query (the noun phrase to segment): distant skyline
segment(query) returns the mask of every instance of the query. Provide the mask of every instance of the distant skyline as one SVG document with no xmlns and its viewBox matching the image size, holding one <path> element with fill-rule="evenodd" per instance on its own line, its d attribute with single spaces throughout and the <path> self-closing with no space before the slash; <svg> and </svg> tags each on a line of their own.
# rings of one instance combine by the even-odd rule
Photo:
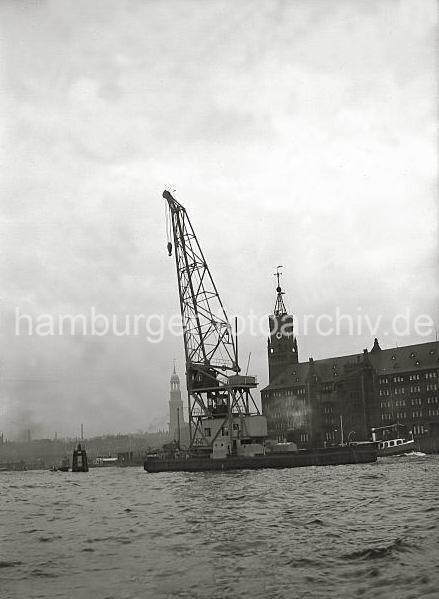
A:
<svg viewBox="0 0 439 599">
<path fill-rule="evenodd" d="M 408 335 L 393 335 L 391 323 L 396 314 L 429 315 L 438 328 L 438 235 L 437 110 L 438 84 L 437 2 L 426 0 L 241 1 L 72 1 L 17 2 L 5 0 L 0 4 L 2 162 L 0 226 L 0 330 L 1 342 L 0 431 L 12 438 L 31 428 L 34 436 L 74 436 L 83 422 L 89 435 L 164 428 L 168 420 L 169 381 L 175 356 L 179 376 L 184 379 L 183 339 L 167 334 L 161 343 L 152 343 L 143 336 L 15 336 L 15 310 L 32 315 L 89 314 L 92 307 L 104 315 L 163 315 L 166 320 L 179 312 L 175 262 L 167 256 L 163 192 L 168 186 L 187 209 L 229 315 L 267 315 L 274 307 L 276 266 L 282 264 L 286 306 L 301 323 L 305 314 L 366 314 L 379 325 L 377 333 L 382 348 L 434 340 L 435 333 L 423 338 L 411 328 Z M 322 336 L 314 328 L 298 334 L 299 360 L 360 352 L 374 343 L 371 332 Z M 260 331 L 240 337 L 240 356 L 244 369 L 251 350 L 250 371 L 259 377 L 261 388 L 267 381 L 266 335 Z"/>
</svg>

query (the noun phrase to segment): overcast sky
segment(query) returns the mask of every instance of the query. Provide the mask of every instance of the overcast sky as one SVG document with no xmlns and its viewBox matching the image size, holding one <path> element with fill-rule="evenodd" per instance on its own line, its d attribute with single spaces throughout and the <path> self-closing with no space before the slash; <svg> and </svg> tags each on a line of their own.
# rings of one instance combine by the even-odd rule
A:
<svg viewBox="0 0 439 599">
<path fill-rule="evenodd" d="M 184 375 L 182 339 L 169 335 L 158 345 L 140 337 L 17 337 L 12 333 L 15 307 L 30 314 L 90 313 L 91 305 L 104 314 L 174 314 L 179 310 L 175 266 L 166 251 L 163 188 L 171 188 L 187 209 L 229 313 L 265 315 L 274 308 L 274 266 L 284 265 L 285 302 L 295 315 L 333 313 L 336 306 L 348 314 L 383 315 L 378 336 L 383 347 L 434 340 L 414 334 L 399 338 L 389 333 L 392 316 L 408 309 L 412 315 L 428 314 L 436 320 L 438 303 L 437 250 L 437 3 L 429 0 L 228 1 L 1 1 L 1 83 L 2 159 L 0 235 L 1 359 L 2 367 L 0 429 L 12 438 L 31 426 L 34 436 L 75 435 L 83 421 L 86 435 L 141 430 L 167 425 L 169 379 L 174 356 L 182 379 Z M 372 334 L 323 336 L 298 334 L 300 360 L 354 353 L 373 345 Z M 256 337 L 244 334 L 240 342 L 243 363 L 252 351 L 251 370 L 267 383 L 266 340 L 263 332 Z"/>
</svg>

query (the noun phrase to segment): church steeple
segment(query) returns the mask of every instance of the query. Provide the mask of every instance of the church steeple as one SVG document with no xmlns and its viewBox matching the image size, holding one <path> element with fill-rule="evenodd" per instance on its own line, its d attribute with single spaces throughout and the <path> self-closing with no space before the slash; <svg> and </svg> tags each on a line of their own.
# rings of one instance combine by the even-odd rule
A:
<svg viewBox="0 0 439 599">
<path fill-rule="evenodd" d="M 175 359 L 174 362 L 173 371 L 170 378 L 170 389 L 169 412 L 169 433 L 176 441 L 180 439 L 181 430 L 184 425 L 183 406 L 183 402 L 181 398 L 180 381 L 178 374 L 176 372 Z"/>
<path fill-rule="evenodd" d="M 180 388 L 180 380 L 178 375 L 176 372 L 176 365 L 175 360 L 174 358 L 173 371 L 173 372 L 170 379 L 171 391 L 177 391 L 180 393 L 180 397 L 181 397 Z"/>
<path fill-rule="evenodd" d="M 268 339 L 268 349 L 269 381 L 270 383 L 282 373 L 288 370 L 288 366 L 298 363 L 298 354 L 297 341 L 294 335 L 294 319 L 292 314 L 288 314 L 283 298 L 284 293 L 280 285 L 281 266 L 277 266 L 275 277 L 277 278 L 276 297 L 273 314 L 269 316 L 269 324 L 270 336 Z"/>
</svg>

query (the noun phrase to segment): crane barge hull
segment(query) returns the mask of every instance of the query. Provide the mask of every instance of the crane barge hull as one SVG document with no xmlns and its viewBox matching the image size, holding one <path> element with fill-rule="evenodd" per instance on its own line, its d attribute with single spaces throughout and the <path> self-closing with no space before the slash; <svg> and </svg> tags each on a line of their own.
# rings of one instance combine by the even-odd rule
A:
<svg viewBox="0 0 439 599">
<path fill-rule="evenodd" d="M 312 466 L 322 466 L 352 464 L 359 464 L 377 462 L 377 449 L 375 444 L 366 444 L 362 446 L 344 446 L 306 450 L 298 450 L 297 452 L 248 456 L 231 456 L 213 459 L 208 456 L 182 456 L 174 458 L 155 456 L 147 457 L 144 462 L 144 470 L 151 473 L 160 472 L 193 472 L 216 471 L 226 471 L 246 469 L 254 470 L 265 469 L 279 469 Z"/>
</svg>

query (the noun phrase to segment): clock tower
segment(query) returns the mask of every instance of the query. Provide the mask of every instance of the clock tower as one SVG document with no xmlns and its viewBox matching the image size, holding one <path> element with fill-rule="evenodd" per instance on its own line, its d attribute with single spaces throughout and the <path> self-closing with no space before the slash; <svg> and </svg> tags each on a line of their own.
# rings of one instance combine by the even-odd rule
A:
<svg viewBox="0 0 439 599">
<path fill-rule="evenodd" d="M 294 320 L 292 314 L 288 314 L 283 300 L 284 293 L 280 285 L 280 278 L 281 274 L 279 265 L 275 274 L 277 279 L 276 298 L 273 314 L 269 316 L 269 327 L 270 335 L 268 339 L 268 350 L 269 382 L 270 384 L 286 369 L 290 366 L 298 363 L 298 354 L 297 341 L 294 335 Z"/>
</svg>

